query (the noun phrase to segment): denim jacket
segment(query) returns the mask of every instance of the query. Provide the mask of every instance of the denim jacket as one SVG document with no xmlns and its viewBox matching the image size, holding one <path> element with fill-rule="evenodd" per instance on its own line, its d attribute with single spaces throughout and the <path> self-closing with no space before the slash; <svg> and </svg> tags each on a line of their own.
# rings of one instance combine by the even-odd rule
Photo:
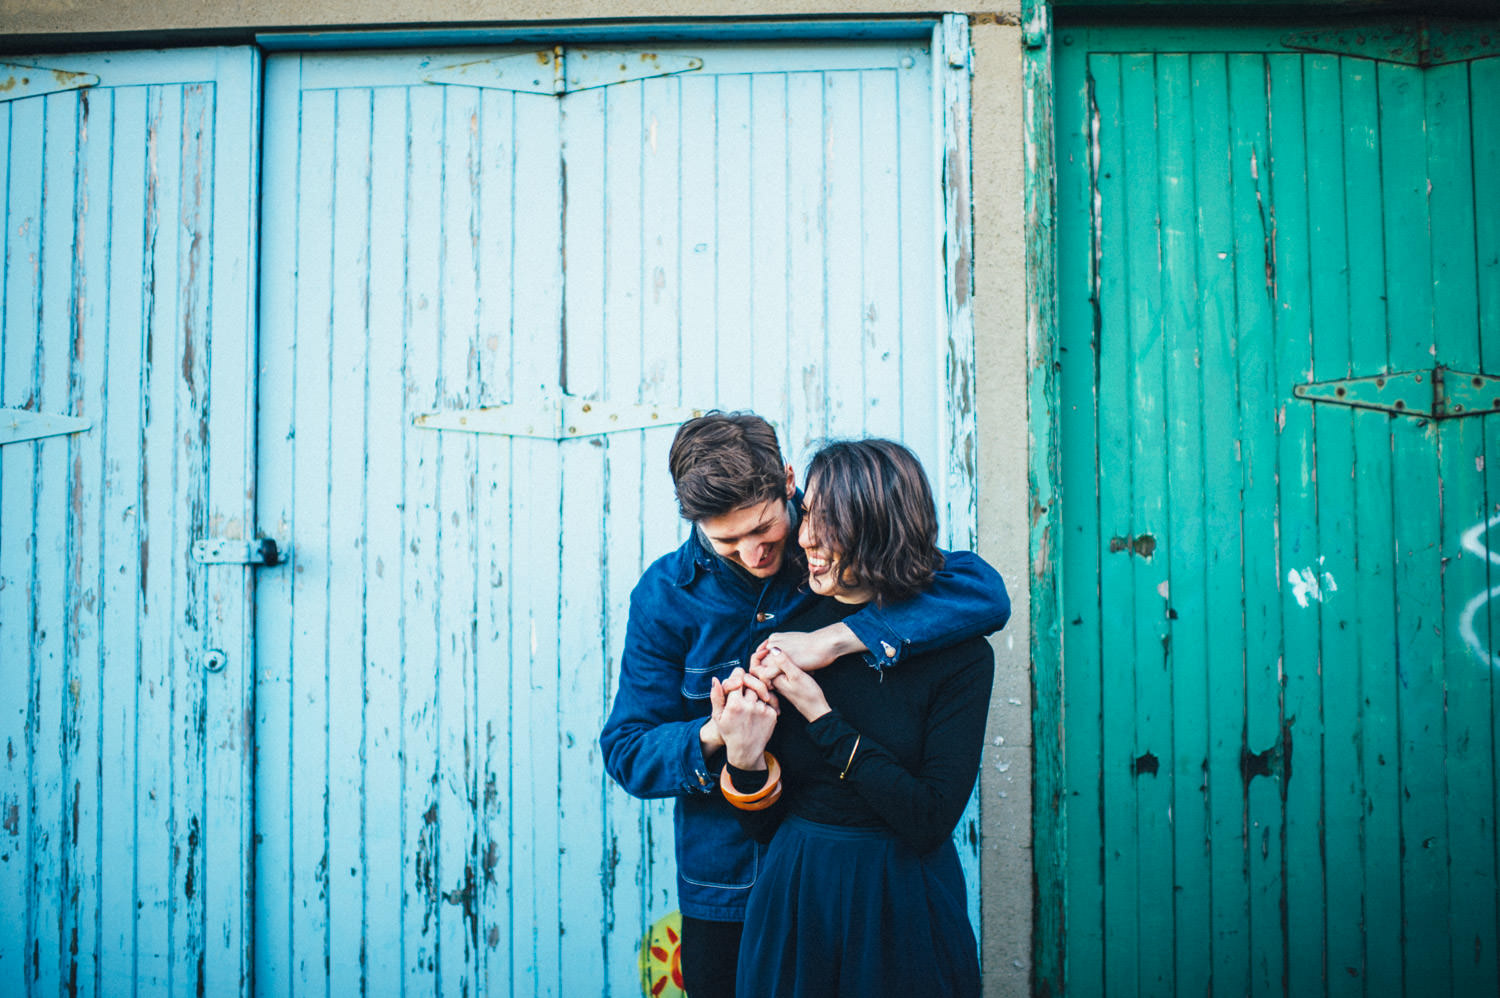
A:
<svg viewBox="0 0 1500 998">
<path fill-rule="evenodd" d="M 704 758 L 698 732 L 710 713 L 711 678 L 726 679 L 736 667 L 746 666 L 757 644 L 819 598 L 802 586 L 804 572 L 788 557 L 778 575 L 766 581 L 746 579 L 691 536 L 679 549 L 653 562 L 632 592 L 618 691 L 600 739 L 605 769 L 629 794 L 641 798 L 676 797 L 674 817 L 679 907 L 689 917 L 725 921 L 742 921 L 749 892 L 757 877 L 763 848 L 745 835 L 732 808 L 717 791 L 723 752 Z M 928 591 L 904 603 L 878 608 L 872 604 L 844 621 L 869 650 L 865 657 L 876 669 L 897 664 L 902 658 L 997 630 L 1008 620 L 1011 605 L 999 573 L 969 552 L 952 552 Z"/>
</svg>

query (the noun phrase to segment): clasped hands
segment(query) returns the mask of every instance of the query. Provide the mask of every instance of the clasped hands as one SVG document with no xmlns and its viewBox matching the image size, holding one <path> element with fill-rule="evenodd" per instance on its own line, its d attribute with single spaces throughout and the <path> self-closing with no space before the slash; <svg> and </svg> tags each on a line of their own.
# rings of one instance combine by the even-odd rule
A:
<svg viewBox="0 0 1500 998">
<path fill-rule="evenodd" d="M 819 684 L 782 649 L 768 641 L 754 653 L 749 671 L 737 667 L 724 682 L 713 678 L 710 692 L 712 720 L 724 742 L 730 764 L 743 769 L 764 768 L 763 754 L 781 710 L 780 703 L 782 697 L 811 722 L 830 710 Z"/>
</svg>

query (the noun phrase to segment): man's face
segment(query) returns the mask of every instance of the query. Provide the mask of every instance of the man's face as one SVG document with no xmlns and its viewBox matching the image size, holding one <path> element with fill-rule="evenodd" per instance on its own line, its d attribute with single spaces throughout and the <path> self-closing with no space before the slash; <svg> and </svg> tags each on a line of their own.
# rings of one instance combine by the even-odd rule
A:
<svg viewBox="0 0 1500 998">
<path fill-rule="evenodd" d="M 790 518 L 787 501 L 779 497 L 697 521 L 717 554 L 740 565 L 757 578 L 771 578 L 781 567 L 790 531 Z M 790 466 L 787 470 L 787 486 L 789 496 L 794 488 Z"/>
</svg>

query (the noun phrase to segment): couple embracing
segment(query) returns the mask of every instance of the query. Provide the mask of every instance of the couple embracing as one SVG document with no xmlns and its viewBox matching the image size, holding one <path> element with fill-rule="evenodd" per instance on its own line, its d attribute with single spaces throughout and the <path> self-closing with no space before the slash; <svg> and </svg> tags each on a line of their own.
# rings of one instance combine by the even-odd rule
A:
<svg viewBox="0 0 1500 998">
<path fill-rule="evenodd" d="M 645 798 L 674 797 L 683 979 L 689 998 L 785 996 L 978 995 L 977 947 L 967 916 L 965 885 L 951 837 L 977 777 L 994 665 L 984 635 L 1004 625 L 1010 605 L 1000 576 L 973 553 L 939 551 L 934 499 L 920 464 L 904 446 L 879 439 L 825 445 L 812 459 L 802 492 L 769 424 L 755 414 L 713 412 L 684 424 L 673 441 L 669 463 L 681 512 L 695 527 L 682 547 L 651 564 L 632 594 L 619 688 L 600 740 L 607 770 L 630 794 Z"/>
</svg>

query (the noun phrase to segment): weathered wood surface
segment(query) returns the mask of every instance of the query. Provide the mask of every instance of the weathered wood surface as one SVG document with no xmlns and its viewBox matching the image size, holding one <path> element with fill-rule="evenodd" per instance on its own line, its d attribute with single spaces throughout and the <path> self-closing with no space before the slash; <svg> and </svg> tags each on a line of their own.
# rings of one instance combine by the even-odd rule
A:
<svg viewBox="0 0 1500 998">
<path fill-rule="evenodd" d="M 0 404 L 87 420 L 81 432 L 0 447 L 0 739 L 0 990 L 7 994 L 112 994 L 132 983 L 138 993 L 248 992 L 249 572 L 243 565 L 196 565 L 189 556 L 191 542 L 206 535 L 248 536 L 251 495 L 252 242 L 256 56 L 245 50 L 67 56 L 65 69 L 99 78 L 89 89 L 14 99 L 0 106 L 6 216 L 3 326 L 0 330 Z M 210 676 L 201 667 L 210 648 L 224 652 L 226 668 Z"/>
<path fill-rule="evenodd" d="M 1060 879 L 1042 878 L 1042 912 L 1060 911 L 1061 924 L 1043 923 L 1040 985 L 1069 994 L 1483 994 L 1497 989 L 1494 559 L 1495 417 L 1427 421 L 1297 399 L 1299 383 L 1444 366 L 1494 373 L 1500 327 L 1495 156 L 1500 137 L 1494 58 L 1420 68 L 1330 53 L 1289 52 L 1275 31 L 1062 29 L 1058 63 L 1060 456 L 1063 506 L 1061 680 L 1039 708 L 1038 738 L 1057 731 Z"/>
<path fill-rule="evenodd" d="M 954 441 L 972 437 L 972 414 L 951 399 L 973 375 L 964 282 L 943 269 L 945 239 L 967 254 L 965 228 L 946 226 L 937 164 L 952 170 L 950 217 L 967 224 L 962 123 L 935 123 L 939 89 L 960 113 L 967 72 L 961 45 L 940 89 L 927 44 L 682 46 L 662 54 L 702 57 L 703 69 L 554 97 L 420 82 L 421 54 L 274 55 L 267 61 L 262 321 L 262 387 L 259 515 L 264 529 L 296 542 L 291 571 L 263 577 L 258 603 L 256 979 L 285 993 L 395 988 L 495 994 L 637 993 L 639 938 L 675 901 L 670 805 L 632 800 L 604 777 L 595 742 L 614 690 L 630 589 L 645 566 L 683 537 L 664 463 L 672 426 L 554 439 L 416 427 L 418 414 L 587 399 L 613 406 L 752 407 L 774 419 L 798 464 L 820 437 L 876 433 L 903 438 L 927 461 L 960 544 L 972 536 L 972 465 L 946 474 Z M 977 872 L 977 843 L 965 834 L 962 849 Z"/>
</svg>

